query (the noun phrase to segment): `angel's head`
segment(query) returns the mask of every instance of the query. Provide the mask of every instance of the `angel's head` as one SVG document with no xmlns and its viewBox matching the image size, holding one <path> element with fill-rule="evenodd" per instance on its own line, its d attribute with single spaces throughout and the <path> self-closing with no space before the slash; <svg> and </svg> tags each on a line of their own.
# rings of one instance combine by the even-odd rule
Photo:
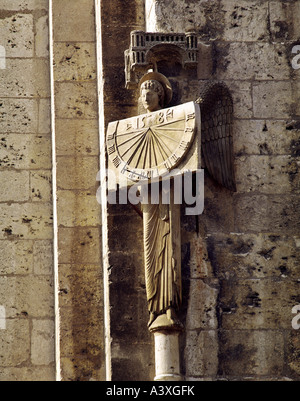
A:
<svg viewBox="0 0 300 401">
<path fill-rule="evenodd" d="M 159 81 L 153 80 L 148 80 L 143 82 L 140 88 L 140 92 L 142 103 L 145 109 L 149 112 L 155 111 L 160 109 L 164 107 L 164 89 L 162 85 Z"/>
<path fill-rule="evenodd" d="M 149 112 L 155 111 L 163 108 L 167 106 L 171 100 L 172 96 L 172 88 L 170 83 L 168 79 L 163 75 L 159 73 L 155 72 L 149 72 L 143 76 L 140 82 L 140 95 L 142 103 L 144 108 Z"/>
</svg>

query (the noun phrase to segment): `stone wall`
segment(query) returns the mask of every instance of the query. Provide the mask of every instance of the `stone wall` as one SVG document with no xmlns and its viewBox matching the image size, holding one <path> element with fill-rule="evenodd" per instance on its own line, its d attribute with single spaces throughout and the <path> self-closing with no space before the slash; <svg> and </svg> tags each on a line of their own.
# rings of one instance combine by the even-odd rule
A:
<svg viewBox="0 0 300 401">
<path fill-rule="evenodd" d="M 300 256 L 299 241 L 299 131 L 296 126 L 300 116 L 298 107 L 297 88 L 300 76 L 292 67 L 292 46 L 300 39 L 297 24 L 300 14 L 299 2 L 262 1 L 240 2 L 222 1 L 218 19 L 224 21 L 224 25 L 215 30 L 215 40 L 213 48 L 213 78 L 223 80 L 232 91 L 235 109 L 235 121 L 234 134 L 237 193 L 230 197 L 216 187 L 208 185 L 206 211 L 200 222 L 204 224 L 207 236 L 207 249 L 219 290 L 216 305 L 216 317 L 218 322 L 219 354 L 218 373 L 221 377 L 234 378 L 299 379 L 299 361 L 296 356 L 299 349 L 296 330 L 291 328 L 292 306 L 299 304 L 299 260 Z M 220 201 L 224 195 L 226 199 L 222 207 Z"/>
<path fill-rule="evenodd" d="M 96 179 L 99 168 L 99 154 L 95 9 L 93 0 L 88 1 L 4 0 L 0 6 L 1 49 L 5 50 L 6 59 L 1 59 L 1 98 L 0 107 L 1 137 L 0 142 L 1 214 L 0 327 L 0 380 L 100 380 L 105 378 L 104 366 L 101 241 L 100 207 L 96 199 L 97 183 Z M 51 35 L 49 42 L 49 23 L 52 16 Z M 49 78 L 53 72 L 53 83 Z"/>
<path fill-rule="evenodd" d="M 0 380 L 55 380 L 54 351 L 54 316 L 52 203 L 51 188 L 52 175 L 50 115 L 50 86 L 48 40 L 48 1 L 20 1 L 2 0 L 0 7 L 0 44 L 5 50 L 6 58 L 0 69 L 0 168 L 1 189 L 0 194 L 0 255 L 1 260 L 0 275 L 0 302 L 2 314 L 0 333 Z"/>
<path fill-rule="evenodd" d="M 187 380 L 300 380 L 299 332 L 291 327 L 293 305 L 300 305 L 299 274 L 300 249 L 299 226 L 299 138 L 300 122 L 299 100 L 300 72 L 292 66 L 294 46 L 300 44 L 300 7 L 298 1 L 262 0 L 212 0 L 152 0 L 140 1 L 53 0 L 50 11 L 46 0 L 2 0 L 0 7 L 0 174 L 2 189 L 0 193 L 0 380 L 106 380 L 152 380 L 154 376 L 154 337 L 149 333 L 143 262 L 142 219 L 130 205 L 109 205 L 101 217 L 101 206 L 96 202 L 97 180 L 100 151 L 104 145 L 104 133 L 108 122 L 138 114 L 138 93 L 124 88 L 124 51 L 129 47 L 130 31 L 135 29 L 170 32 L 196 31 L 199 37 L 200 61 L 197 72 L 191 75 L 186 71 L 176 79 L 178 83 L 177 103 L 198 99 L 207 82 L 222 80 L 231 91 L 234 102 L 234 146 L 237 193 L 232 193 L 218 185 L 206 173 L 204 214 L 196 218 L 182 214 L 182 239 L 183 306 L 181 316 L 186 329 L 180 340 L 182 372 Z M 101 27 L 101 37 L 96 38 L 96 26 Z M 109 327 L 104 327 L 104 317 L 110 318 Z M 52 22 L 49 44 L 49 15 Z M 95 4 L 100 6 L 96 21 Z M 103 234 L 108 242 L 102 249 Z M 102 52 L 96 54 L 96 41 Z"/>
</svg>

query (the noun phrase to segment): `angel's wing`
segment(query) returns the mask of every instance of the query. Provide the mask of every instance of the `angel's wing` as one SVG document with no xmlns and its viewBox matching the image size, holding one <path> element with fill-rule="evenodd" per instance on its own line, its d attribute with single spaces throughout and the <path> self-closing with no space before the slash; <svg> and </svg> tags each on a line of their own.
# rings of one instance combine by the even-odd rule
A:
<svg viewBox="0 0 300 401">
<path fill-rule="evenodd" d="M 232 191 L 236 191 L 236 186 L 234 172 L 234 164 L 232 134 L 233 108 L 233 103 L 232 98 L 228 89 L 223 83 L 214 83 L 209 85 L 203 92 L 199 101 L 201 112 L 201 129 L 202 157 L 206 168 L 211 176 L 220 184 Z"/>
</svg>

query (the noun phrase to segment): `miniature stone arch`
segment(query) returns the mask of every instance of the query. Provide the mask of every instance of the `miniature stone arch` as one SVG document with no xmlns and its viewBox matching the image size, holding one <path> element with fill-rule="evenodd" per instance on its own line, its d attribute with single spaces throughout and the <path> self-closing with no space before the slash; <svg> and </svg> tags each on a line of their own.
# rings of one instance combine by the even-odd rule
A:
<svg viewBox="0 0 300 401">
<path fill-rule="evenodd" d="M 183 68 L 197 68 L 198 58 L 197 60 L 198 41 L 197 36 L 194 32 L 184 33 L 163 33 L 155 32 L 155 33 L 139 31 L 133 31 L 131 34 L 130 48 L 125 51 L 125 70 L 126 88 L 131 89 L 136 88 L 142 76 L 150 69 L 157 71 L 157 65 L 164 60 L 168 61 L 172 60 L 173 64 L 178 64 Z"/>
</svg>

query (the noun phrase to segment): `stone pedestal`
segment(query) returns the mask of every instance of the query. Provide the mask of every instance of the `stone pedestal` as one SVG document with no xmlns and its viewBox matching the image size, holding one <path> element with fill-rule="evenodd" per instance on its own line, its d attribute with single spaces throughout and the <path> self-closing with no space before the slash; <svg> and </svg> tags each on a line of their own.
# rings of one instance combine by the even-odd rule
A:
<svg viewBox="0 0 300 401">
<path fill-rule="evenodd" d="M 181 381 L 182 377 L 180 374 L 180 367 L 179 344 L 179 336 L 180 332 L 178 331 L 170 332 L 172 331 L 157 331 L 154 333 L 155 339 L 155 359 L 156 375 L 154 379 L 156 381 Z"/>
<path fill-rule="evenodd" d="M 180 362 L 179 339 L 179 335 L 185 329 L 176 316 L 171 314 L 169 309 L 166 314 L 159 315 L 149 328 L 150 332 L 154 333 L 155 345 L 155 381 L 181 381 L 182 377 L 180 373 Z"/>
</svg>

